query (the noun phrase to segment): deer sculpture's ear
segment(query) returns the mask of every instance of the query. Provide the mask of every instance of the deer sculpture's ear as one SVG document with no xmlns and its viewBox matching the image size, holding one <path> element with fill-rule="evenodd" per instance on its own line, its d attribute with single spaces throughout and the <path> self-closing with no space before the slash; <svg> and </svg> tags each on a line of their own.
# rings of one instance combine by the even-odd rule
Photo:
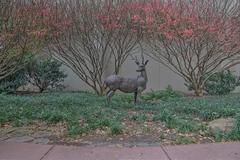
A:
<svg viewBox="0 0 240 160">
<path fill-rule="evenodd" d="M 149 61 L 150 60 L 146 60 L 145 63 L 146 66 L 147 64 Z"/>
<path fill-rule="evenodd" d="M 137 61 L 134 62 L 138 65 L 139 65 L 139 62 Z"/>
</svg>

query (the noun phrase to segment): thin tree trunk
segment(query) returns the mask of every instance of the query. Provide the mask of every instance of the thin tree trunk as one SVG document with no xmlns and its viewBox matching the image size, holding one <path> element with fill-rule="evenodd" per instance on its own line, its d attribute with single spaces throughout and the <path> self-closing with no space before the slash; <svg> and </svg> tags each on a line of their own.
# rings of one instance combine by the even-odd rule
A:
<svg viewBox="0 0 240 160">
<path fill-rule="evenodd" d="M 194 91 L 196 96 L 201 97 L 203 96 L 203 88 L 202 87 L 197 85 L 198 86 L 194 87 Z"/>
</svg>

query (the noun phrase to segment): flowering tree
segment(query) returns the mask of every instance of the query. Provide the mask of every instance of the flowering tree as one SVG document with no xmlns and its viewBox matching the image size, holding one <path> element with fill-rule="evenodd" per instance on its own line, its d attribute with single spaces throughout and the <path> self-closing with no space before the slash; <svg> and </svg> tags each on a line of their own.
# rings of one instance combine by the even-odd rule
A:
<svg viewBox="0 0 240 160">
<path fill-rule="evenodd" d="M 66 30 L 62 36 L 55 38 L 53 45 L 49 46 L 49 51 L 62 61 L 74 71 L 82 81 L 83 81 L 95 91 L 99 95 L 103 94 L 104 90 L 103 80 L 105 71 L 108 66 L 108 64 L 113 62 L 114 66 L 113 71 L 116 75 L 119 72 L 120 68 L 132 51 L 134 51 L 140 39 L 140 32 L 137 34 L 131 30 L 131 12 L 125 9 L 123 3 L 125 1 L 117 0 L 119 1 L 109 0 L 102 1 L 96 0 L 89 1 L 87 0 L 77 1 L 71 0 L 73 1 L 63 1 L 59 3 L 59 6 L 65 10 L 64 14 L 71 22 L 71 26 Z"/>
<path fill-rule="evenodd" d="M 40 49 L 44 47 L 49 40 L 54 36 L 58 35 L 61 30 L 60 29 L 58 21 L 57 22 L 54 15 L 57 12 L 53 12 L 53 5 L 46 0 L 34 0 L 30 1 L 20 0 L 4 1 L 4 0 L 0 2 L 0 80 L 4 78 L 13 73 L 24 66 L 28 61 L 29 55 L 37 53 Z"/>
<path fill-rule="evenodd" d="M 237 58 L 240 52 L 240 37 L 239 16 L 240 6 L 239 1 L 233 0 L 182 0 L 178 1 L 170 0 L 160 1 L 150 0 L 143 3 L 133 3 L 129 6 L 133 8 L 137 8 L 138 12 L 133 17 L 134 22 L 142 27 L 145 34 L 144 44 L 151 50 L 150 56 L 159 62 L 163 64 L 182 77 L 183 77 L 187 84 L 194 90 L 196 95 L 199 96 L 203 95 L 203 85 L 208 78 L 217 71 L 227 68 L 238 62 L 239 64 L 239 58 Z"/>
</svg>

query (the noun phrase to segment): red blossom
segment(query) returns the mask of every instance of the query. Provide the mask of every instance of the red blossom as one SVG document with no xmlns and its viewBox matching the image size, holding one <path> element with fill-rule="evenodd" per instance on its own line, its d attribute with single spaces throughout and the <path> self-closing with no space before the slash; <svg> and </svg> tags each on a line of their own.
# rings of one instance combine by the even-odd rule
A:
<svg viewBox="0 0 240 160">
<path fill-rule="evenodd" d="M 139 31 L 136 29 L 131 29 L 131 31 L 135 33 Z"/>
<path fill-rule="evenodd" d="M 132 21 L 135 22 L 139 22 L 142 18 L 138 15 L 133 15 L 132 17 Z"/>
<path fill-rule="evenodd" d="M 173 35 L 169 32 L 164 32 L 163 35 L 167 38 L 165 39 L 172 40 L 173 39 Z"/>
<path fill-rule="evenodd" d="M 184 29 L 182 32 L 183 35 L 188 36 L 192 36 L 193 34 L 193 29 Z"/>
<path fill-rule="evenodd" d="M 146 3 L 148 4 L 144 4 L 143 9 L 146 13 L 150 13 L 153 12 L 153 7 L 151 3 Z"/>
<path fill-rule="evenodd" d="M 154 18 L 150 16 L 147 16 L 146 21 L 147 24 L 152 24 L 154 22 Z"/>
</svg>

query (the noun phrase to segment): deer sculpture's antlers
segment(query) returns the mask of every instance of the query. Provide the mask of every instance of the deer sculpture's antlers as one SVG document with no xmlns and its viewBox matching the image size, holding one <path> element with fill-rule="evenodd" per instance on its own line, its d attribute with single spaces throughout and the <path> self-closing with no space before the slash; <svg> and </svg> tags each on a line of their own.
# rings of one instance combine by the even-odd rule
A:
<svg viewBox="0 0 240 160">
<path fill-rule="evenodd" d="M 131 54 L 132 61 L 133 59 L 138 66 L 140 64 L 137 58 L 137 56 L 133 57 Z M 145 64 L 145 61 L 143 53 L 141 53 L 142 64 Z"/>
<path fill-rule="evenodd" d="M 143 65 L 145 62 L 144 57 L 142 52 L 141 54 L 142 62 Z"/>
<path fill-rule="evenodd" d="M 131 56 L 132 60 L 136 61 L 134 62 L 139 65 L 139 62 L 136 55 L 134 58 L 131 54 Z"/>
</svg>

